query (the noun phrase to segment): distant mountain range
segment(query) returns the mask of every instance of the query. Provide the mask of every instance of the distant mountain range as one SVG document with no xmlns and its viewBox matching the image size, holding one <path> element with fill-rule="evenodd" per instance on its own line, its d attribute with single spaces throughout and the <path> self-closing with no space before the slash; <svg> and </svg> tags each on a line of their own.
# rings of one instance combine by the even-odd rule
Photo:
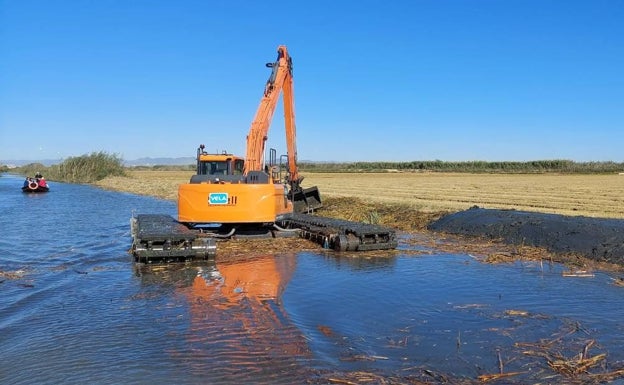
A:
<svg viewBox="0 0 624 385">
<path fill-rule="evenodd" d="M 124 160 L 123 162 L 124 166 L 132 167 L 137 166 L 173 165 L 194 165 L 197 160 L 193 157 L 164 158 L 154 158 L 146 157 L 133 160 Z M 6 165 L 11 168 L 34 163 L 40 163 L 46 166 L 62 163 L 63 159 L 45 159 L 41 160 L 0 160 L 0 165 Z M 299 163 L 326 163 L 324 162 L 319 162 L 300 160 Z"/>
<path fill-rule="evenodd" d="M 124 165 L 129 167 L 136 166 L 172 165 L 193 165 L 196 161 L 194 157 L 164 158 L 148 158 L 141 158 L 133 160 L 124 160 Z M 17 167 L 33 163 L 40 163 L 46 166 L 62 163 L 63 159 L 43 159 L 41 160 L 0 160 L 0 165 L 6 165 L 10 167 Z"/>
<path fill-rule="evenodd" d="M 22 166 L 27 164 L 38 163 L 42 164 L 45 166 L 49 166 L 55 164 L 61 163 L 62 161 L 63 160 L 53 159 L 45 159 L 41 160 L 0 160 L 0 165 L 7 165 L 9 168 Z"/>
<path fill-rule="evenodd" d="M 128 161 L 124 160 L 124 165 L 129 167 L 136 166 L 144 166 L 167 165 L 194 165 L 196 161 L 195 157 L 164 158 L 154 158 L 146 157 Z"/>
</svg>

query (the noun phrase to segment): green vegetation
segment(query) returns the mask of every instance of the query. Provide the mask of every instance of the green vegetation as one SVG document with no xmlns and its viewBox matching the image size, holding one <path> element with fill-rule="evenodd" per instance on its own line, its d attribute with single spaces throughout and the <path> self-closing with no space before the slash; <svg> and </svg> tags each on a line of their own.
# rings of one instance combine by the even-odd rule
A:
<svg viewBox="0 0 624 385">
<path fill-rule="evenodd" d="M 47 167 L 39 163 L 32 163 L 15 169 L 14 172 L 28 176 L 34 176 L 36 172 L 40 172 L 49 180 L 60 181 L 72 183 L 90 183 L 101 180 L 109 176 L 125 176 L 125 169 L 121 160 L 118 156 L 102 152 L 93 152 L 92 154 L 68 158 L 60 164 Z"/>
<path fill-rule="evenodd" d="M 395 171 L 410 172 L 445 172 L 468 173 L 547 173 L 592 174 L 624 172 L 624 163 L 609 162 L 576 162 L 569 160 L 544 160 L 521 162 L 513 162 L 509 161 L 499 162 L 476 161 L 454 162 L 436 160 L 434 161 L 384 162 L 323 163 L 314 163 L 308 162 L 299 164 L 300 171 L 319 172 L 378 172 L 382 171 L 389 172 Z"/>
</svg>

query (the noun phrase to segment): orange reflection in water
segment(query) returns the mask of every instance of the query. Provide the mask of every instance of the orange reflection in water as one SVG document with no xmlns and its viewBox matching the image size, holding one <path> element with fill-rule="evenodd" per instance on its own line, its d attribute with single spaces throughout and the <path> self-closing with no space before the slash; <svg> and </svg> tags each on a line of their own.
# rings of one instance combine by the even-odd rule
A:
<svg viewBox="0 0 624 385">
<path fill-rule="evenodd" d="M 215 266 L 210 268 L 200 268 L 190 287 L 184 288 L 190 307 L 190 324 L 187 337 L 194 360 L 201 358 L 201 363 L 195 365 L 196 369 L 206 370 L 212 366 L 219 367 L 223 376 L 231 370 L 232 379 L 254 375 L 255 380 L 259 380 L 259 375 L 266 374 L 271 378 L 277 373 L 286 373 L 290 376 L 307 373 L 305 367 L 298 364 L 300 360 L 310 356 L 306 340 L 300 331 L 290 321 L 281 304 L 281 295 L 293 275 L 296 265 L 296 255 L 277 256 L 268 255 L 242 261 L 216 262 Z"/>
<path fill-rule="evenodd" d="M 204 271 L 199 271 L 192 284 L 192 296 L 196 299 L 215 301 L 214 305 L 224 309 L 236 305 L 240 305 L 241 301 L 247 300 L 251 302 L 261 303 L 268 300 L 279 301 L 284 288 L 291 278 L 296 266 L 295 257 L 276 257 L 268 255 L 243 261 L 216 262 L 216 270 Z"/>
</svg>

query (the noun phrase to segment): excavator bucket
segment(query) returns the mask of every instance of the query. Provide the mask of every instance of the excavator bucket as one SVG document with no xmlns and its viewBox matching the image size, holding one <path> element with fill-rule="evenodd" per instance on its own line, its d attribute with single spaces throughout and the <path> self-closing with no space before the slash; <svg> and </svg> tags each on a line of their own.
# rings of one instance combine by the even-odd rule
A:
<svg viewBox="0 0 624 385">
<path fill-rule="evenodd" d="M 322 207 L 322 204 L 319 190 L 317 186 L 316 186 L 303 189 L 299 189 L 294 192 L 293 201 L 293 208 L 294 212 L 301 213 L 308 213 L 313 211 Z"/>
</svg>

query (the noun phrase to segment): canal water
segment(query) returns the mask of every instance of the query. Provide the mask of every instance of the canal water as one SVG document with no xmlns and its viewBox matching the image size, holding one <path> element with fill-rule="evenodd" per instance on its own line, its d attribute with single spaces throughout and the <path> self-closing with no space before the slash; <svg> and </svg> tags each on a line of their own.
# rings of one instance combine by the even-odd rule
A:
<svg viewBox="0 0 624 385">
<path fill-rule="evenodd" d="M 403 235 L 397 252 L 389 256 L 354 256 L 325 251 L 285 252 L 230 261 L 148 266 L 136 265 L 127 251 L 130 245 L 129 220 L 133 212 L 176 214 L 174 202 L 102 190 L 89 186 L 52 182 L 49 194 L 23 194 L 20 177 L 3 173 L 0 182 L 0 384 L 218 384 L 241 383 L 274 384 L 324 383 L 370 374 L 381 378 L 410 379 L 427 377 L 431 382 L 470 383 L 486 373 L 521 372 L 509 381 L 556 383 L 564 379 L 549 367 L 547 358 L 607 355 L 590 372 L 607 373 L 624 366 L 624 287 L 613 285 L 613 276 L 597 271 L 593 277 L 564 277 L 560 265 L 527 261 L 500 265 L 483 264 L 470 255 L 454 255 L 431 250 L 423 255 L 414 251 L 422 248 Z"/>
</svg>

